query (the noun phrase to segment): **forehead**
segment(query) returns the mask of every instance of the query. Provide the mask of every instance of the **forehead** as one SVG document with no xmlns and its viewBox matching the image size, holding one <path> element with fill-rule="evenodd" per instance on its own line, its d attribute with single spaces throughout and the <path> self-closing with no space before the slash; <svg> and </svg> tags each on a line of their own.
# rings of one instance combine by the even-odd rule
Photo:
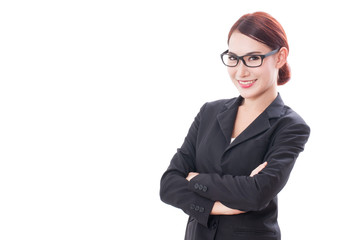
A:
<svg viewBox="0 0 360 240">
<path fill-rule="evenodd" d="M 229 40 L 229 51 L 238 55 L 244 55 L 250 52 L 258 52 L 262 54 L 264 54 L 272 50 L 268 47 L 268 46 L 249 37 L 243 34 L 238 31 L 234 31 Z"/>
</svg>

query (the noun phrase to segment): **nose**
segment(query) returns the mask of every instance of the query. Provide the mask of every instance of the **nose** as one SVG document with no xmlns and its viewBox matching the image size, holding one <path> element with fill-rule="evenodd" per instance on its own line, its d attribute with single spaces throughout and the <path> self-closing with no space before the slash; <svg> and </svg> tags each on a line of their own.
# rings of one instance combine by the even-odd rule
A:
<svg viewBox="0 0 360 240">
<path fill-rule="evenodd" d="M 236 77 L 237 79 L 241 79 L 248 76 L 249 74 L 248 67 L 241 61 L 239 61 L 238 65 L 234 68 L 236 68 Z"/>
</svg>

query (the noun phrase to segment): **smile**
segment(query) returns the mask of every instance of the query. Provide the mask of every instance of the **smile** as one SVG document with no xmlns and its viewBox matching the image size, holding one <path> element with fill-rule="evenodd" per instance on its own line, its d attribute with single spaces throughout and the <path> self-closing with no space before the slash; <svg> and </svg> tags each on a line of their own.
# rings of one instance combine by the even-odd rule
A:
<svg viewBox="0 0 360 240">
<path fill-rule="evenodd" d="M 240 80 L 238 81 L 239 85 L 243 88 L 248 88 L 252 86 L 257 80 L 256 78 L 255 80 L 241 81 Z"/>
</svg>

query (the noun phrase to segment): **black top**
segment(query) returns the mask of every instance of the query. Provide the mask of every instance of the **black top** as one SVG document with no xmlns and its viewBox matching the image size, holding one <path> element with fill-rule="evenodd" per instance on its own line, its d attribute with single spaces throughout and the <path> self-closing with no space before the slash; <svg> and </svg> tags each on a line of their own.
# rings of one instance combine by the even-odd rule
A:
<svg viewBox="0 0 360 240">
<path fill-rule="evenodd" d="M 225 100 L 220 100 L 204 104 L 191 126 L 183 144 L 172 159 L 170 165 L 161 178 L 160 196 L 162 201 L 181 209 L 190 216 L 187 227 L 185 239 L 207 240 L 214 239 L 229 240 L 234 239 L 255 240 L 259 239 L 277 240 L 281 239 L 277 219 L 277 195 L 286 184 L 296 159 L 307 141 L 310 133 L 310 128 L 298 114 L 284 104 L 279 94 L 276 99 L 230 144 L 230 141 L 239 105 L 244 101 L 242 97 Z M 231 208 L 247 212 L 243 214 L 226 216 L 209 215 L 216 200 Z M 249 178 L 250 173 L 260 164 L 265 161 L 269 163 L 259 174 Z M 199 172 L 200 174 L 188 182 L 186 178 L 189 172 Z"/>
</svg>

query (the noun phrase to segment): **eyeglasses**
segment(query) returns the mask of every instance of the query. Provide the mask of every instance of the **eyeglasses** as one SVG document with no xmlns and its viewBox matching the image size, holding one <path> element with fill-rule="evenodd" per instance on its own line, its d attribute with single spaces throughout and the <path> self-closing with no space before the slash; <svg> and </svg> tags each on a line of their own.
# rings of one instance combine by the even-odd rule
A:
<svg viewBox="0 0 360 240">
<path fill-rule="evenodd" d="M 278 48 L 264 55 L 251 54 L 251 55 L 238 56 L 232 53 L 229 53 L 229 50 L 227 50 L 221 54 L 221 57 L 223 64 L 229 67 L 236 67 L 241 59 L 241 61 L 242 61 L 245 66 L 253 68 L 262 66 L 263 60 L 263 59 L 276 53 L 280 50 Z"/>
</svg>

